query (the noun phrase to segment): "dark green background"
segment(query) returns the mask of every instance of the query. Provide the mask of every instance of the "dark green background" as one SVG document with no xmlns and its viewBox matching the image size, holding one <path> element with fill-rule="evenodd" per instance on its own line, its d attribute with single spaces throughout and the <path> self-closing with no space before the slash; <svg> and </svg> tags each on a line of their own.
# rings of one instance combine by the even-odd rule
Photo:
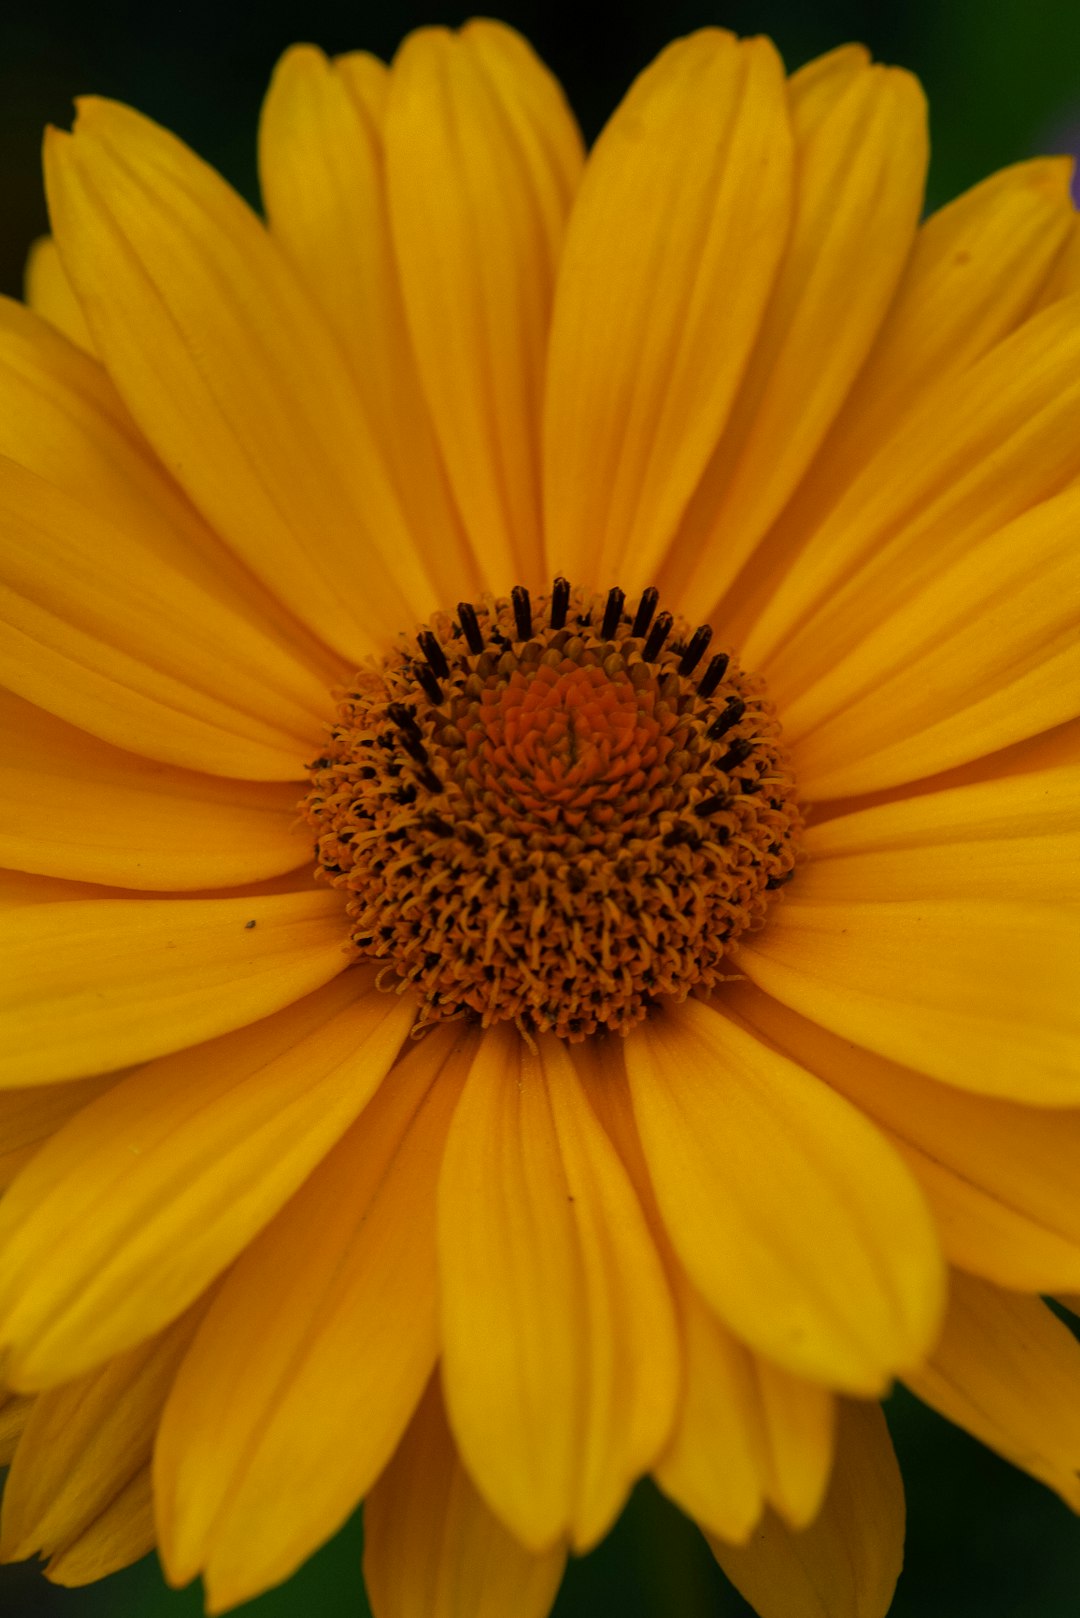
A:
<svg viewBox="0 0 1080 1618">
<path fill-rule="evenodd" d="M 559 74 L 590 138 L 633 76 L 668 38 L 706 23 L 773 35 L 791 67 L 845 40 L 862 39 L 881 57 L 917 71 L 931 95 L 933 148 L 930 200 L 934 206 L 1000 165 L 1026 155 L 1080 145 L 1080 0 L 919 0 L 883 5 L 867 0 L 740 0 L 713 6 L 686 0 L 665 6 L 631 1 L 610 13 L 590 5 L 508 0 L 495 13 L 522 28 Z M 5 180 L 0 225 L 0 290 L 18 294 L 27 245 L 46 227 L 37 158 L 44 124 L 68 124 L 74 95 L 94 91 L 130 102 L 174 128 L 254 198 L 254 131 L 259 102 L 275 58 L 290 43 L 305 38 L 334 51 L 363 46 L 387 57 L 404 32 L 424 22 L 462 22 L 469 12 L 441 4 L 347 4 L 334 0 L 237 5 L 221 0 L 166 4 L 0 0 L 0 170 Z M 900 1618 L 1080 1618 L 1080 1526 L 1054 1497 L 898 1394 L 888 1411 L 909 1491 L 908 1562 L 892 1614 Z M 725 1584 L 696 1531 L 645 1485 L 606 1544 L 570 1569 L 555 1618 L 744 1618 L 749 1610 Z M 152 1559 L 98 1587 L 76 1592 L 55 1590 L 31 1566 L 0 1570 L 0 1610 L 9 1618 L 190 1618 L 202 1611 L 197 1591 L 166 1592 Z M 365 1618 L 358 1573 L 361 1533 L 356 1520 L 289 1585 L 242 1610 L 263 1617 Z"/>
</svg>

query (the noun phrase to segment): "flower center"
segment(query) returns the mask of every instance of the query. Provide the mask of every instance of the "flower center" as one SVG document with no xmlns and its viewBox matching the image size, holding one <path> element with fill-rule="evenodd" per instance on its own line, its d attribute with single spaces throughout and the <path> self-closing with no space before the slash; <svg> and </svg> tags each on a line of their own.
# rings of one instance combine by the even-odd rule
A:
<svg viewBox="0 0 1080 1618">
<path fill-rule="evenodd" d="M 524 589 L 436 616 L 411 645 L 404 640 L 379 664 L 359 672 L 342 700 L 326 753 L 311 765 L 312 786 L 300 809 L 314 830 L 320 873 L 347 893 L 351 946 L 358 956 L 379 958 L 421 998 L 420 1023 L 469 1015 L 575 1040 L 604 1028 L 627 1032 L 656 1001 L 715 985 L 734 939 L 761 923 L 772 895 L 794 872 L 802 823 L 764 684 L 722 651 L 705 661 L 712 631 L 672 620 L 650 589 L 630 611 L 619 588 L 595 597 L 560 580 L 534 603 Z"/>
</svg>

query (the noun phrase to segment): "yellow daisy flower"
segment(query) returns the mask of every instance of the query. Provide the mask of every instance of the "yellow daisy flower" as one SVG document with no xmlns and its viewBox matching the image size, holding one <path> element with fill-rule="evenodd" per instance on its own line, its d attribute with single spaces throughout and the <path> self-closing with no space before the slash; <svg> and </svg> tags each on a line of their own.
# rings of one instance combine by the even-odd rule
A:
<svg viewBox="0 0 1080 1618">
<path fill-rule="evenodd" d="M 202 1577 L 214 1613 L 283 1580 L 365 1500 L 365 1573 L 376 1618 L 544 1618 L 568 1555 L 597 1543 L 644 1472 L 703 1527 L 723 1567 L 764 1618 L 882 1618 L 901 1564 L 903 1494 L 878 1401 L 894 1380 L 1080 1505 L 1080 1347 L 1038 1295 L 1080 1293 L 1080 1079 L 1075 908 L 1080 870 L 1080 240 L 1063 161 L 1009 168 L 920 225 L 927 131 L 917 83 L 847 47 L 787 78 L 771 44 L 709 30 L 673 44 L 634 84 L 587 159 L 560 90 L 518 35 L 485 22 L 411 35 L 392 64 L 295 48 L 275 72 L 259 132 L 266 225 L 179 141 L 128 108 L 91 98 L 45 148 L 53 235 L 31 258 L 28 304 L 0 307 L 4 945 L 0 1328 L 5 1557 L 43 1554 L 56 1581 L 87 1582 L 157 1547 L 172 1583 Z"/>
</svg>

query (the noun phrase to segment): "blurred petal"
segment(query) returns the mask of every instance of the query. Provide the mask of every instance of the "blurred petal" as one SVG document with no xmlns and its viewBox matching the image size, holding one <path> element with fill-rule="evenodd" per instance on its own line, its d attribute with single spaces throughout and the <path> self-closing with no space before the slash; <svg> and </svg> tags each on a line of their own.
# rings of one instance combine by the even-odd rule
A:
<svg viewBox="0 0 1080 1618">
<path fill-rule="evenodd" d="M 25 269 L 25 291 L 26 303 L 72 342 L 88 352 L 93 352 L 93 343 L 84 315 L 61 263 L 53 237 L 43 235 L 32 244 Z"/>
</svg>

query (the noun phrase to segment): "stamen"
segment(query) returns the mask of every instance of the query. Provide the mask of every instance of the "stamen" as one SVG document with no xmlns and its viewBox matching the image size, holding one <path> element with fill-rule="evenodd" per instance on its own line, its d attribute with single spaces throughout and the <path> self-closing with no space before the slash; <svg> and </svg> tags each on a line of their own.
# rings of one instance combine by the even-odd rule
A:
<svg viewBox="0 0 1080 1618">
<path fill-rule="evenodd" d="M 631 630 L 631 635 L 640 638 L 646 635 L 653 618 L 659 599 L 659 591 L 653 587 L 649 587 L 643 592 Z"/>
<path fill-rule="evenodd" d="M 604 1028 L 624 1034 L 656 1004 L 723 982 L 728 951 L 743 932 L 759 924 L 774 894 L 795 870 L 801 821 L 764 686 L 719 652 L 695 687 L 692 678 L 710 643 L 710 632 L 658 611 L 657 591 L 645 590 L 631 623 L 620 586 L 596 595 L 559 579 L 534 605 L 524 588 L 438 615 L 418 630 L 419 660 L 403 645 L 357 675 L 343 699 L 328 745 L 311 766 L 312 786 L 301 809 L 316 833 L 319 872 L 344 893 L 353 954 L 382 962 L 385 980 L 416 991 L 420 1024 L 462 1018 L 512 1022 L 527 1040 L 545 1032 L 576 1041 Z"/>
<path fill-rule="evenodd" d="M 704 653 L 712 637 L 712 629 L 708 626 L 701 626 L 696 630 L 687 647 L 679 663 L 677 671 L 680 676 L 688 676 L 694 670 Z"/>
</svg>

